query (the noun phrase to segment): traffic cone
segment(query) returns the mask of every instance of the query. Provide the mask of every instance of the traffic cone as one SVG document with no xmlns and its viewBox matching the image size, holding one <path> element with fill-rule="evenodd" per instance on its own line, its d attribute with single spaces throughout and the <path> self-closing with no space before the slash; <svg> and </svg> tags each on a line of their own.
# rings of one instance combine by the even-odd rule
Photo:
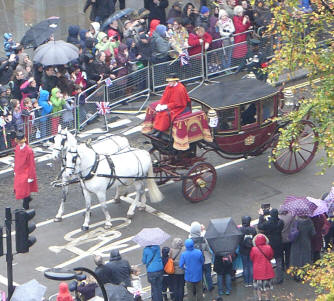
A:
<svg viewBox="0 0 334 301">
<path fill-rule="evenodd" d="M 71 297 L 68 287 L 68 284 L 64 282 L 63 282 L 59 284 L 59 292 L 57 297 L 57 301 L 73 301 L 72 295 Z"/>
</svg>

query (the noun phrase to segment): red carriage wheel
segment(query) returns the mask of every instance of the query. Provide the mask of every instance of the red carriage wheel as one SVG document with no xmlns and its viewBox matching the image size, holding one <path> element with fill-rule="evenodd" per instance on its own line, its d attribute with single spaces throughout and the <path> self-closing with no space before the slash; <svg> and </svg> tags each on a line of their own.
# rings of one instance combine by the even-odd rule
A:
<svg viewBox="0 0 334 301">
<path fill-rule="evenodd" d="M 205 162 L 201 162 L 196 164 L 188 170 L 188 172 L 184 175 L 185 177 L 182 182 L 182 191 L 185 198 L 191 202 L 195 203 L 207 199 L 212 192 L 216 184 L 217 175 L 215 168 L 210 164 Z"/>
<path fill-rule="evenodd" d="M 290 174 L 296 173 L 300 171 L 306 167 L 312 160 L 317 150 L 318 146 L 318 140 L 317 142 L 318 133 L 314 131 L 314 124 L 311 122 L 306 120 L 302 120 L 300 124 L 299 134 L 298 134 L 297 138 L 290 142 L 289 146 L 279 151 L 272 152 L 272 154 L 275 159 L 274 165 L 279 171 L 283 173 Z M 273 145 L 273 149 L 275 149 L 278 142 L 278 138 Z"/>
</svg>

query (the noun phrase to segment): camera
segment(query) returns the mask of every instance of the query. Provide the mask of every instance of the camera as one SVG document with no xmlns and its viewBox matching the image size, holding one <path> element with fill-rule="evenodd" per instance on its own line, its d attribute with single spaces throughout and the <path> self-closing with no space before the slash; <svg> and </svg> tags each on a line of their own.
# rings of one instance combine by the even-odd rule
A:
<svg viewBox="0 0 334 301">
<path fill-rule="evenodd" d="M 265 215 L 269 215 L 270 213 L 270 204 L 268 203 L 266 204 L 261 204 L 261 209 L 263 210 L 263 214 Z"/>
</svg>

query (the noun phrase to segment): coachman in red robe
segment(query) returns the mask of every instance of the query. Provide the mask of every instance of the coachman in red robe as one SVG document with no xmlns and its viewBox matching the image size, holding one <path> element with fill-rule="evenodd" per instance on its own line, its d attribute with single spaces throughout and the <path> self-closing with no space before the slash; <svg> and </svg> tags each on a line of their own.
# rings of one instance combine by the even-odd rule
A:
<svg viewBox="0 0 334 301">
<path fill-rule="evenodd" d="M 17 144 L 15 150 L 14 173 L 14 190 L 16 199 L 23 199 L 23 209 L 29 209 L 29 203 L 32 199 L 31 196 L 31 192 L 38 192 L 38 188 L 33 150 L 25 143 L 25 137 L 23 133 L 17 133 L 16 138 Z"/>
<path fill-rule="evenodd" d="M 153 126 L 156 131 L 162 132 L 166 130 L 170 127 L 172 121 L 179 115 L 184 112 L 190 102 L 191 101 L 189 97 L 186 89 L 182 83 L 178 82 L 180 80 L 175 76 L 171 76 L 166 79 L 168 84 L 158 104 L 156 105 L 155 110 L 157 112 L 155 117 Z"/>
</svg>

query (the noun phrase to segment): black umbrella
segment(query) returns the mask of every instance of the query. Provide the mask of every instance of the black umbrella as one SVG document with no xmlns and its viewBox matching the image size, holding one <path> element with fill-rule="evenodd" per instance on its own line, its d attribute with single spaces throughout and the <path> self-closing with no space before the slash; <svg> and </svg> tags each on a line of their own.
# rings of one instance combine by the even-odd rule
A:
<svg viewBox="0 0 334 301">
<path fill-rule="evenodd" d="M 212 251 L 216 254 L 222 255 L 228 253 L 233 253 L 237 248 L 239 244 L 242 234 L 241 232 L 231 217 L 227 217 L 229 218 L 225 218 L 213 219 L 211 220 L 206 232 L 205 237 L 209 244 Z"/>
<path fill-rule="evenodd" d="M 58 17 L 51 17 L 31 27 L 25 34 L 22 39 L 20 43 L 22 45 L 26 48 L 32 47 L 35 48 L 47 41 L 54 32 L 59 28 L 60 18 Z"/>
<path fill-rule="evenodd" d="M 104 31 L 108 26 L 110 24 L 114 21 L 119 19 L 127 15 L 131 14 L 134 10 L 135 9 L 129 8 L 124 8 L 126 9 L 120 10 L 114 13 L 107 18 L 102 25 L 101 30 Z"/>
</svg>

